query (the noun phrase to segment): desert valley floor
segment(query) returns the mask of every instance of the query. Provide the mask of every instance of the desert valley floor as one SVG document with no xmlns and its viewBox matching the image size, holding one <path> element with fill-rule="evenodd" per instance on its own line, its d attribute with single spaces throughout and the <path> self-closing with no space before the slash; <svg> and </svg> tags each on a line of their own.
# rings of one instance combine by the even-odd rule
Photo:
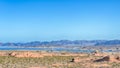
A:
<svg viewBox="0 0 120 68">
<path fill-rule="evenodd" d="M 37 51 L 0 51 L 0 68 L 120 68 L 120 53 L 118 52 L 111 52 L 107 53 L 105 52 L 106 53 L 97 52 L 97 51 L 93 53 L 77 53 L 61 52 L 53 52 Z"/>
</svg>

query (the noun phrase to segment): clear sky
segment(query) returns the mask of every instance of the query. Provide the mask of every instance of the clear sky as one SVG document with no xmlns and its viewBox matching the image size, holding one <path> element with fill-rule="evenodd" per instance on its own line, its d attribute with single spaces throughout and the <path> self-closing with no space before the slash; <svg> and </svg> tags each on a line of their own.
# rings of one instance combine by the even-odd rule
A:
<svg viewBox="0 0 120 68">
<path fill-rule="evenodd" d="M 120 39 L 120 0 L 0 0 L 0 41 L 3 42 L 18 42 L 37 41 L 44 41 L 59 40 L 63 39 L 72 40 L 95 40 L 100 39 L 98 40 L 107 39 Z"/>
</svg>

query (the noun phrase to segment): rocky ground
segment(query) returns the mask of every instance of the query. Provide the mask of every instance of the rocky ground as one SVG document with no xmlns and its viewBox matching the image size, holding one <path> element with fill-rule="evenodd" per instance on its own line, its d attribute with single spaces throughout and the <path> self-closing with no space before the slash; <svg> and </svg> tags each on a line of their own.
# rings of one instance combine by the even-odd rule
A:
<svg viewBox="0 0 120 68">
<path fill-rule="evenodd" d="M 120 68 L 120 53 L 118 52 L 111 53 L 110 51 L 109 53 L 97 52 L 97 51 L 93 53 L 76 53 L 60 52 L 50 52 L 34 51 L 0 51 L 0 68 Z"/>
</svg>

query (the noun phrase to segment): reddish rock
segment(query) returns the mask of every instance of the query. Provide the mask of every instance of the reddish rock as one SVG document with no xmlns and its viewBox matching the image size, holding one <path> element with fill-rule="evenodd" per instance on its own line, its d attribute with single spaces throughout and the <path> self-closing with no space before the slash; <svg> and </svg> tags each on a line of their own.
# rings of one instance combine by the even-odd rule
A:
<svg viewBox="0 0 120 68">
<path fill-rule="evenodd" d="M 94 62 L 101 62 L 105 61 L 112 62 L 120 62 L 120 57 L 119 56 L 115 57 L 117 56 L 106 56 L 100 59 L 95 60 Z"/>
<path fill-rule="evenodd" d="M 11 56 L 18 57 L 42 57 L 44 56 L 38 53 L 26 52 L 14 52 L 10 54 Z"/>
</svg>

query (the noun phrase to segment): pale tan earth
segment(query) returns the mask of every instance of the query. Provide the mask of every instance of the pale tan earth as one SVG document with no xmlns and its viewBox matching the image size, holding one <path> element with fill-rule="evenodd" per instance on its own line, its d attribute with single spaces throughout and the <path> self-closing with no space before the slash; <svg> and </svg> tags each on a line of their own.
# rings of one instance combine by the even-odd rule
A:
<svg viewBox="0 0 120 68">
<path fill-rule="evenodd" d="M 71 53 L 65 52 L 67 53 L 63 52 L 65 53 L 51 52 L 45 52 L 29 51 L 0 51 L 0 56 L 6 57 L 10 56 L 8 57 L 12 57 L 13 60 L 15 56 L 16 60 L 17 58 L 20 59 L 24 59 L 25 57 L 25 59 L 29 58 L 34 59 L 42 60 L 43 62 L 38 62 L 40 61 L 35 60 L 36 63 L 33 63 L 33 66 L 29 65 L 31 66 L 28 65 L 28 67 L 23 67 L 26 68 L 120 68 L 120 53 L 103 53 L 99 52 L 91 53 Z M 42 63 L 44 62 L 44 57 L 45 59 L 47 56 L 49 60 L 48 61 L 50 63 L 47 63 L 44 65 L 36 64 L 38 63 L 36 62 Z M 1 67 L 3 68 L 7 68 L 7 67 Z M 19 67 L 14 67 L 17 68 L 21 68 Z M 8 68 L 12 68 L 13 67 L 9 67 Z M 19 60 L 17 61 L 21 62 Z M 47 62 L 47 60 L 45 60 L 46 62 Z M 55 58 L 57 59 L 54 59 Z"/>
<path fill-rule="evenodd" d="M 15 51 L 10 52 L 6 52 L 2 51 L 0 52 L 0 56 L 11 56 L 20 58 L 23 57 L 31 57 L 35 58 L 38 57 L 51 56 L 87 56 L 88 54 L 83 53 L 79 54 L 75 53 L 51 53 L 45 52 L 41 52 L 27 51 L 17 51 L 13 52 Z"/>
</svg>

